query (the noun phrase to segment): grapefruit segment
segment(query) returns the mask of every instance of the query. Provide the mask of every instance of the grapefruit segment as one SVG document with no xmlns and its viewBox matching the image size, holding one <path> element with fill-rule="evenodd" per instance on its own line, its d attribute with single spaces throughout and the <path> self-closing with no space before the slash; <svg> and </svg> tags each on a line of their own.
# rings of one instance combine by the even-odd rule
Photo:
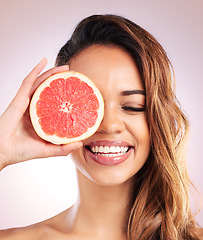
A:
<svg viewBox="0 0 203 240">
<path fill-rule="evenodd" d="M 96 132 L 103 118 L 104 110 L 104 105 L 102 95 L 92 81 L 81 73 L 71 71 L 54 74 L 41 84 L 37 89 L 34 94 L 30 104 L 30 113 L 31 121 L 35 130 L 40 137 L 47 141 L 58 144 L 64 144 L 84 139 L 90 136 Z"/>
<path fill-rule="evenodd" d="M 98 115 L 97 111 L 88 110 L 78 109 L 73 109 L 73 111 L 72 111 L 75 116 L 77 116 L 78 119 L 89 128 L 93 126 L 94 126 L 95 123 L 98 116 Z"/>
<path fill-rule="evenodd" d="M 55 80 L 50 83 L 50 87 L 52 91 L 53 91 L 56 96 L 62 100 L 60 101 L 66 101 L 66 83 L 65 79 L 61 78 L 62 79 L 58 78 L 60 79 Z"/>
<path fill-rule="evenodd" d="M 48 102 L 49 103 L 54 102 L 52 103 L 60 104 L 58 103 L 62 102 L 59 96 L 55 94 L 53 90 L 49 87 L 47 87 L 41 92 L 40 97 L 40 99 Z"/>
<path fill-rule="evenodd" d="M 60 120 L 57 125 L 56 132 L 55 134 L 57 134 L 55 135 L 62 138 L 67 137 L 68 128 L 72 127 L 72 119 L 70 118 L 70 114 L 68 114 L 64 112 L 62 112 L 62 114 L 60 118 Z"/>
<path fill-rule="evenodd" d="M 56 113 L 58 114 L 54 114 L 47 116 L 43 117 L 39 119 L 39 123 L 44 133 L 48 135 L 54 135 L 56 131 L 56 126 L 60 120 L 61 114 L 59 113 L 60 114 Z"/>
<path fill-rule="evenodd" d="M 98 99 L 95 94 L 91 94 L 89 95 L 86 97 L 85 97 L 78 101 L 73 104 L 73 108 L 76 108 L 90 110 L 98 110 L 99 106 L 99 102 Z"/>
<path fill-rule="evenodd" d="M 76 138 L 80 136 L 88 131 L 88 129 L 83 122 L 82 122 L 73 114 L 71 114 L 72 122 L 72 127 L 70 128 L 68 128 L 67 137 L 70 138 Z"/>
<path fill-rule="evenodd" d="M 79 79 L 74 77 L 74 78 L 71 79 L 72 83 L 71 83 L 75 88 L 74 87 L 74 92 L 72 94 L 70 102 L 72 103 L 76 102 L 82 98 L 83 98 L 89 95 L 90 94 L 94 93 L 93 92 L 92 88 L 88 86 L 88 84 L 84 82 Z M 69 81 L 67 81 L 67 85 L 71 84 L 69 82 Z"/>
<path fill-rule="evenodd" d="M 50 115 L 56 114 L 55 113 L 55 112 L 60 110 L 59 104 L 58 106 L 55 102 L 49 102 L 51 103 L 41 100 L 40 98 L 37 102 L 36 106 L 37 116 L 40 118 Z"/>
</svg>

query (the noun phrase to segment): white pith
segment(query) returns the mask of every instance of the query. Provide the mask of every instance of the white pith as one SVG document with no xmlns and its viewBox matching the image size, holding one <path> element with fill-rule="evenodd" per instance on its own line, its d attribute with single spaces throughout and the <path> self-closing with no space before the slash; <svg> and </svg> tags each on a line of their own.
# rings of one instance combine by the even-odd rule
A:
<svg viewBox="0 0 203 240">
<path fill-rule="evenodd" d="M 120 155 L 126 153 L 128 151 L 129 147 L 119 146 L 93 146 L 92 148 L 91 146 L 91 151 L 96 154 L 103 155 L 110 154 L 114 156 L 117 154 L 118 155 Z"/>
<path fill-rule="evenodd" d="M 87 77 L 84 75 L 80 73 L 72 71 L 67 71 L 69 72 L 63 72 L 55 74 L 51 76 L 42 83 L 36 90 L 32 98 L 30 105 L 30 115 L 33 126 L 37 134 L 43 139 L 50 142 L 57 144 L 66 144 L 72 142 L 81 141 L 79 140 L 85 139 L 89 137 L 96 132 L 103 118 L 104 110 L 104 103 L 103 98 L 100 92 L 93 82 Z M 66 79 L 70 77 L 76 77 L 87 83 L 93 90 L 97 97 L 99 102 L 98 117 L 96 122 L 94 126 L 90 128 L 88 128 L 88 131 L 81 135 L 77 137 L 71 138 L 65 138 L 67 137 L 62 138 L 55 135 L 49 135 L 45 134 L 41 127 L 39 123 L 39 118 L 37 117 L 36 108 L 36 104 L 39 99 L 40 95 L 44 88 L 49 86 L 52 81 L 59 78 L 63 78 Z M 61 111 L 68 112 L 71 110 L 71 106 L 66 106 L 65 102 L 61 107 Z"/>
<path fill-rule="evenodd" d="M 68 112 L 66 113 L 71 112 L 72 106 L 70 103 L 66 102 L 64 102 L 61 106 L 60 112 L 61 111 L 66 112 Z"/>
</svg>

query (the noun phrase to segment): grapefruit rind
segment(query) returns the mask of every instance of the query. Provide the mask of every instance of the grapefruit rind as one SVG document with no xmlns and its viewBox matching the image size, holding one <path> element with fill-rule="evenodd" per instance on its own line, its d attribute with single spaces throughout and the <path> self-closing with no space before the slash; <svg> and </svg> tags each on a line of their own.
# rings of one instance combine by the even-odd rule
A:
<svg viewBox="0 0 203 240">
<path fill-rule="evenodd" d="M 73 142 L 79 141 L 87 138 L 94 134 L 97 130 L 98 129 L 103 118 L 104 112 L 104 103 L 103 98 L 100 92 L 96 86 L 89 78 L 82 74 L 77 72 L 71 71 L 67 71 L 69 72 L 62 72 L 54 74 L 48 78 L 38 87 L 33 95 L 32 99 L 30 103 L 30 116 L 32 124 L 37 134 L 43 139 L 49 142 L 56 144 L 67 144 Z M 71 77 L 76 77 L 85 82 L 91 87 L 99 102 L 99 107 L 97 111 L 98 115 L 96 122 L 92 127 L 88 128 L 88 131 L 77 137 L 70 138 L 64 137 L 62 138 L 55 135 L 49 135 L 44 132 L 41 127 L 39 123 L 39 118 L 37 115 L 37 110 L 36 106 L 37 102 L 40 98 L 40 95 L 43 90 L 50 85 L 51 82 L 56 79 L 62 78 L 66 79 Z"/>
</svg>

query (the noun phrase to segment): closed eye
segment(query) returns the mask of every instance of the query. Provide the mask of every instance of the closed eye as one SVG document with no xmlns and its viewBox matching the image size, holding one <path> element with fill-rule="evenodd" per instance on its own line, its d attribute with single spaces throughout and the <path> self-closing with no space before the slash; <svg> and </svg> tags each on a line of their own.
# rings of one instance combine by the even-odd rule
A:
<svg viewBox="0 0 203 240">
<path fill-rule="evenodd" d="M 123 106 L 122 109 L 126 111 L 135 112 L 144 112 L 146 110 L 145 107 L 140 108 L 128 106 Z"/>
</svg>

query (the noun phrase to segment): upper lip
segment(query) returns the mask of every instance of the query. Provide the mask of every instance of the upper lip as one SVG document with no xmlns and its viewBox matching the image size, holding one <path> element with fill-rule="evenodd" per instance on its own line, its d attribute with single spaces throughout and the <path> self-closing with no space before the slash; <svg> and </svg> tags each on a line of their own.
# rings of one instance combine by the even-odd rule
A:
<svg viewBox="0 0 203 240">
<path fill-rule="evenodd" d="M 98 141 L 93 141 L 88 144 L 85 144 L 85 146 L 93 147 L 94 146 L 117 146 L 132 147 L 132 145 L 127 142 L 118 140 L 96 140 Z"/>
</svg>

